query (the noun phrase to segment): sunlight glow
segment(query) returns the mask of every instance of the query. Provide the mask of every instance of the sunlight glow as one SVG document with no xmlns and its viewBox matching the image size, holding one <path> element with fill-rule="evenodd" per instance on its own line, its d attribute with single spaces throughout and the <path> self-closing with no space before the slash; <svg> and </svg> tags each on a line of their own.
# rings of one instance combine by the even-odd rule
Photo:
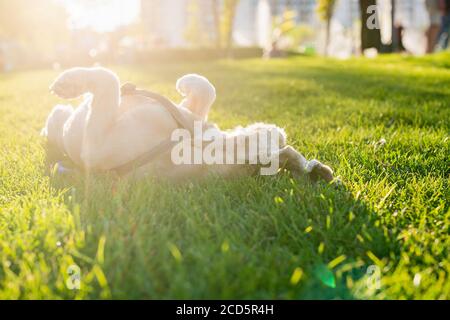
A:
<svg viewBox="0 0 450 320">
<path fill-rule="evenodd" d="M 86 0 L 82 1 L 78 0 L 61 0 L 67 8 L 70 15 L 70 27 L 74 29 L 88 27 L 90 27 L 99 32 L 105 32 L 112 31 L 118 27 L 132 23 L 137 19 L 140 9 L 140 0 Z"/>
</svg>

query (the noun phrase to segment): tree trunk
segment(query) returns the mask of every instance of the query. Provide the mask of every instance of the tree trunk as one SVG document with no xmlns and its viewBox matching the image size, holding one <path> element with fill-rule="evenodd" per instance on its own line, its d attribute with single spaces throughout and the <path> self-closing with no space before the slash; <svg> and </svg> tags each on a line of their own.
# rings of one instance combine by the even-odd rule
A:
<svg viewBox="0 0 450 320">
<path fill-rule="evenodd" d="M 331 17 L 328 17 L 326 23 L 326 28 L 325 43 L 324 54 L 325 56 L 329 56 L 329 48 L 331 32 Z"/>
<path fill-rule="evenodd" d="M 392 10 L 392 52 L 400 52 L 405 51 L 405 49 L 403 45 L 402 36 L 402 31 L 403 29 L 401 25 L 396 25 L 395 20 L 396 20 L 396 16 L 395 9 L 396 11 L 397 0 L 391 0 Z"/>
<path fill-rule="evenodd" d="M 382 48 L 381 36 L 380 29 L 378 28 L 369 29 L 367 22 L 371 15 L 368 11 L 369 6 L 376 5 L 376 0 L 360 0 L 361 26 L 361 51 L 370 48 L 375 48 L 380 52 Z"/>
<path fill-rule="evenodd" d="M 218 50 L 221 46 L 221 41 L 220 22 L 220 4 L 218 0 L 212 0 L 211 7 L 212 5 L 212 12 L 214 27 L 215 39 L 215 45 Z"/>
<path fill-rule="evenodd" d="M 234 20 L 235 18 L 236 12 L 236 8 L 238 4 L 239 0 L 227 0 L 230 1 L 226 4 L 229 7 L 225 9 L 229 11 L 225 14 L 228 14 L 227 21 L 228 25 L 226 31 L 226 35 L 225 39 L 226 43 L 226 47 L 227 55 L 231 57 L 231 51 L 233 43 Z"/>
</svg>

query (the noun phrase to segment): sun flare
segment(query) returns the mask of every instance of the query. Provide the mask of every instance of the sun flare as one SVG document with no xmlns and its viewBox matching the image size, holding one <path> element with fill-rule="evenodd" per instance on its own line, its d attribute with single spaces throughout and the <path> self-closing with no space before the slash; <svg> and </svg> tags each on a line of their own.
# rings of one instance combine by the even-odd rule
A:
<svg viewBox="0 0 450 320">
<path fill-rule="evenodd" d="M 104 32 L 111 31 L 120 26 L 129 24 L 136 20 L 138 16 L 140 8 L 140 0 L 120 0 L 88 1 L 64 0 L 63 1 L 70 15 L 70 24 L 71 28 L 77 28 L 90 27 L 99 32 Z"/>
</svg>

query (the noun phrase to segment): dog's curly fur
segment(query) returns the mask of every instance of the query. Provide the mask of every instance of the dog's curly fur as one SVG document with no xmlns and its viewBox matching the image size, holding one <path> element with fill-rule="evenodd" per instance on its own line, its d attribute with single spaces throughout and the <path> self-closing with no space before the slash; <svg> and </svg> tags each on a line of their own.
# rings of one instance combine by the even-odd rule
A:
<svg viewBox="0 0 450 320">
<path fill-rule="evenodd" d="M 84 101 L 75 109 L 69 105 L 56 105 L 48 116 L 42 135 L 47 136 L 48 142 L 65 154 L 78 166 L 88 170 L 109 171 L 135 159 L 168 138 L 178 125 L 169 112 L 157 101 L 141 96 L 133 95 L 120 97 L 120 84 L 118 76 L 108 69 L 98 68 L 74 68 L 61 73 L 50 87 L 51 92 L 64 99 L 70 99 L 85 95 Z M 248 137 L 255 134 L 260 130 L 271 130 L 276 132 L 280 138 L 279 150 L 270 150 L 271 156 L 278 157 L 281 164 L 295 175 L 307 173 L 313 180 L 321 178 L 328 182 L 333 179 L 333 171 L 327 166 L 316 160 L 308 161 L 297 151 L 286 143 L 286 136 L 283 129 L 271 124 L 257 123 L 244 128 L 240 127 L 230 131 L 218 131 L 227 139 L 243 136 Z M 184 98 L 179 105 L 181 112 L 189 119 L 207 121 L 209 111 L 216 98 L 215 87 L 204 77 L 190 73 L 177 80 L 176 88 Z M 167 154 L 163 154 L 154 161 L 138 169 L 138 174 L 152 174 L 173 177 L 198 176 L 211 171 L 224 176 L 254 173 L 261 164 L 247 165 L 174 165 Z"/>
</svg>

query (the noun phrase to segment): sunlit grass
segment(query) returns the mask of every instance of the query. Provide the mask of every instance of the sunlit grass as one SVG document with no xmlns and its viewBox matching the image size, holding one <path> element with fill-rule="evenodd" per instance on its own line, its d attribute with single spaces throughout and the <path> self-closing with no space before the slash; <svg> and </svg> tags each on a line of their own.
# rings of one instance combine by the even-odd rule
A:
<svg viewBox="0 0 450 320">
<path fill-rule="evenodd" d="M 64 178 L 46 176 L 44 148 L 38 133 L 48 112 L 58 101 L 47 93 L 47 86 L 56 74 L 52 71 L 36 71 L 0 74 L 0 298 L 365 298 L 450 298 L 449 224 L 449 159 L 450 75 L 448 54 L 424 59 L 394 57 L 381 57 L 376 60 L 355 59 L 346 62 L 309 58 L 267 61 L 256 60 L 211 62 L 194 64 L 164 64 L 113 68 L 122 78 L 178 100 L 174 85 L 178 76 L 190 72 L 204 73 L 217 87 L 218 99 L 209 118 L 225 128 L 260 121 L 273 122 L 286 128 L 290 143 L 310 158 L 316 157 L 331 165 L 344 182 L 344 187 L 336 189 L 322 184 L 312 185 L 305 180 L 294 181 L 286 174 L 279 177 L 243 178 L 227 182 L 213 177 L 205 181 L 176 185 L 151 181 L 126 182 L 103 176 Z M 68 267 L 77 264 L 81 269 L 81 290 L 68 290 Z"/>
</svg>

